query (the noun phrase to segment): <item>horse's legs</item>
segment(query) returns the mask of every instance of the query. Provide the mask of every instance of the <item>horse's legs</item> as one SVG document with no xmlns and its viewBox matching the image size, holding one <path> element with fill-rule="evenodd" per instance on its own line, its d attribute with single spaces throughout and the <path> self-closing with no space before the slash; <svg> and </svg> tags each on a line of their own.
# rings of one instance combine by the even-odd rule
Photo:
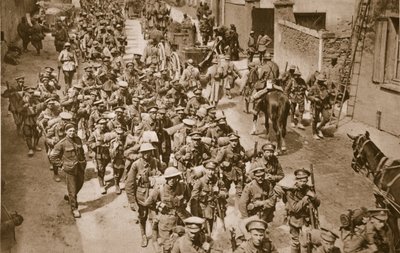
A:
<svg viewBox="0 0 400 253">
<path fill-rule="evenodd" d="M 251 132 L 252 135 L 255 135 L 256 133 L 257 126 L 256 126 L 257 124 L 258 114 L 254 114 L 253 117 L 253 126 Z"/>
<path fill-rule="evenodd" d="M 277 143 L 277 147 L 278 153 L 280 153 L 282 148 L 282 133 L 280 127 L 278 123 L 278 118 L 277 120 L 276 115 L 272 115 L 271 121 L 272 121 L 273 128 L 276 134 Z"/>
<path fill-rule="evenodd" d="M 270 140 L 269 125 L 269 114 L 267 113 L 265 113 L 265 127 L 267 139 Z"/>
</svg>

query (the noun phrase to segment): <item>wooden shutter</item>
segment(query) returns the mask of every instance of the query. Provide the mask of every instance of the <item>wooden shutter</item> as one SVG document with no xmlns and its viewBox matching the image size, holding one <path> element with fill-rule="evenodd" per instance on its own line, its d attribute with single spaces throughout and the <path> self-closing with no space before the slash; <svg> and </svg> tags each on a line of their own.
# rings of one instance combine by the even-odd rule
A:
<svg viewBox="0 0 400 253">
<path fill-rule="evenodd" d="M 387 42 L 388 24 L 388 19 L 378 19 L 376 25 L 376 32 L 375 43 L 373 63 L 373 79 L 372 77 L 373 82 L 380 83 L 384 83 L 385 65 L 386 46 Z"/>
</svg>

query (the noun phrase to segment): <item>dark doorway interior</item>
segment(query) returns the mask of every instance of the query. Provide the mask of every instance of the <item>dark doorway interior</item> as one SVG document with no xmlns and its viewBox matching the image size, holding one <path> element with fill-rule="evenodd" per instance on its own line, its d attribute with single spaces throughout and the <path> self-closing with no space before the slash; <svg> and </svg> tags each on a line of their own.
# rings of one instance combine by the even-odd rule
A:
<svg viewBox="0 0 400 253">
<path fill-rule="evenodd" d="M 326 29 L 326 13 L 294 13 L 296 21 L 296 24 L 316 30 Z"/>
<path fill-rule="evenodd" d="M 272 7 L 271 9 L 267 8 L 254 8 L 252 11 L 252 29 L 254 30 L 256 37 L 257 38 L 260 33 L 260 32 L 264 30 L 268 36 L 272 39 L 272 43 L 268 46 L 271 50 L 273 49 L 274 29 L 274 10 Z"/>
</svg>

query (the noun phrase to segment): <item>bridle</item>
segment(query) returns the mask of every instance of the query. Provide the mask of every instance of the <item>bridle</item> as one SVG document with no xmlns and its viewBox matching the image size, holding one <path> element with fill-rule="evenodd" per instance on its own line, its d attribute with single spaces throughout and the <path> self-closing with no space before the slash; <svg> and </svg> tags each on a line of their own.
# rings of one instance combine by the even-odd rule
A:
<svg viewBox="0 0 400 253">
<path fill-rule="evenodd" d="M 372 173 L 374 180 L 379 173 L 380 175 L 380 170 L 382 166 L 378 166 L 377 168 L 371 168 L 369 163 L 365 156 L 364 151 L 365 153 L 365 148 L 368 144 L 369 145 L 374 143 L 368 138 L 364 135 L 359 135 L 355 141 L 353 145 L 353 151 L 352 168 L 358 173 L 363 169 L 365 168 L 367 173 L 367 177 Z M 380 155 L 382 155 L 382 153 L 378 148 L 378 152 L 375 155 L 374 159 L 377 160 Z M 379 165 L 381 165 L 381 162 L 379 162 Z"/>
</svg>

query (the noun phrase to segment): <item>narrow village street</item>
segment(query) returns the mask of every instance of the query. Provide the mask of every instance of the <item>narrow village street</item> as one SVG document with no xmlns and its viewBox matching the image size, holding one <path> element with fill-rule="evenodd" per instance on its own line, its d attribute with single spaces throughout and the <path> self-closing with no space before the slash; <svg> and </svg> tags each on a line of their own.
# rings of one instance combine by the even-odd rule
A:
<svg viewBox="0 0 400 253">
<path fill-rule="evenodd" d="M 109 252 L 118 253 L 132 252 L 149 253 L 155 252 L 150 242 L 147 248 L 140 248 L 141 240 L 139 227 L 135 222 L 135 216 L 129 206 L 125 192 L 120 195 L 114 194 L 114 186 L 110 186 L 106 195 L 100 195 L 94 163 L 89 160 L 85 176 L 85 182 L 78 196 L 79 206 L 82 216 L 79 220 L 72 217 L 68 203 L 62 198 L 66 192 L 65 179 L 58 183 L 54 181 L 42 139 L 39 141 L 43 151 L 35 152 L 34 157 L 28 157 L 28 152 L 23 137 L 17 134 L 12 116 L 8 111 L 8 100 L 1 98 L 1 177 L 5 182 L 5 189 L 2 193 L 1 200 L 12 211 L 16 211 L 24 216 L 24 223 L 16 229 L 17 246 L 13 249 L 12 253 L 40 253 L 44 252 L 59 253 L 105 253 Z M 351 161 L 353 156 L 351 140 L 347 137 L 347 133 L 360 134 L 369 131 L 372 139 L 387 156 L 394 157 L 399 155 L 400 146 L 398 138 L 361 123 L 344 119 L 333 137 L 328 137 L 321 140 L 313 140 L 308 110 L 305 115 L 306 130 L 288 128 L 286 139 L 288 152 L 278 158 L 287 176 L 293 177 L 294 169 L 314 167 L 316 191 L 322 203 L 319 211 L 321 226 L 339 233 L 339 215 L 347 210 L 362 207 L 374 207 L 372 184 L 366 179 L 352 170 Z M 53 39 L 49 33 L 43 42 L 44 51 L 37 57 L 32 46 L 27 47 L 30 51 L 21 56 L 21 64 L 14 66 L 5 64 L 1 66 L 2 81 L 1 92 L 6 89 L 5 82 L 13 83 L 16 76 L 25 75 L 25 85 L 32 87 L 36 86 L 39 72 L 48 65 L 56 69 L 58 53 L 55 51 Z M 244 102 L 238 91 L 244 80 L 239 80 L 234 90 L 232 99 L 223 98 L 216 109 L 224 110 L 228 124 L 241 135 L 240 142 L 246 150 L 252 149 L 256 141 L 260 146 L 267 141 L 262 124 L 264 120 L 263 115 L 258 121 L 258 135 L 250 135 L 252 124 L 252 115 L 243 112 Z M 288 253 L 290 240 L 288 226 L 283 224 L 285 212 L 283 202 L 279 201 L 272 226 L 268 229 L 272 240 L 281 253 Z M 124 60 L 131 60 L 134 53 L 142 53 L 146 45 L 139 20 L 126 20 L 126 31 L 128 43 Z M 219 220 L 213 236 L 216 242 L 227 253 L 231 251 L 229 230 L 224 231 Z M 239 212 L 234 207 L 234 191 L 232 186 L 225 221 L 227 228 L 235 225 L 239 219 Z M 171 14 L 175 20 L 181 20 L 182 10 L 174 7 Z M 245 58 L 236 63 L 241 72 L 245 73 Z M 112 168 L 107 168 L 105 181 L 113 179 Z M 78 78 L 83 73 L 82 64 L 79 64 Z M 146 235 L 151 236 L 151 227 L 148 223 Z M 59 81 L 64 85 L 62 72 Z"/>
</svg>

